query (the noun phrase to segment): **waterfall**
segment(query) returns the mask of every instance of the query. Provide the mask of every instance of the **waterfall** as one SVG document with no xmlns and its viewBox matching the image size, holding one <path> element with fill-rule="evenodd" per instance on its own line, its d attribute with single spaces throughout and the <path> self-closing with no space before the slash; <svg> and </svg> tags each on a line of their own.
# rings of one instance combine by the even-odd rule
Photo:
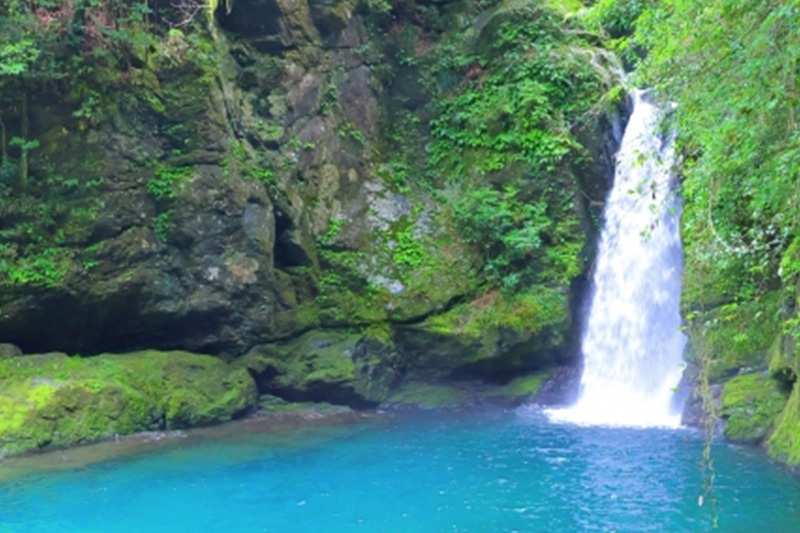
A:
<svg viewBox="0 0 800 533">
<path fill-rule="evenodd" d="M 552 419 L 578 423 L 633 426 L 679 426 L 680 412 L 674 398 L 682 373 L 682 359 L 685 337 L 680 331 L 681 321 L 679 306 L 682 254 L 679 227 L 680 200 L 673 192 L 675 179 L 672 170 L 674 155 L 672 140 L 658 133 L 662 112 L 640 90 L 633 93 L 633 111 L 622 140 L 612 189 L 605 205 L 604 220 L 593 276 L 593 295 L 581 345 L 584 361 L 580 395 L 576 404 L 569 408 L 549 412 Z"/>
</svg>

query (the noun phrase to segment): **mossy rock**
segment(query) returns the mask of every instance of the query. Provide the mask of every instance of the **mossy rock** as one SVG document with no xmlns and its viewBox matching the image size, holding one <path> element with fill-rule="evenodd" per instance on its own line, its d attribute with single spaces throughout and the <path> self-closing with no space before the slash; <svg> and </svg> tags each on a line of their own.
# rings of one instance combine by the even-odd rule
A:
<svg viewBox="0 0 800 533">
<path fill-rule="evenodd" d="M 780 332 L 781 324 L 779 317 L 782 296 L 776 290 L 750 302 L 723 305 L 707 312 L 698 314 L 695 320 L 696 325 L 689 328 L 690 339 L 693 353 L 709 352 L 712 358 L 711 379 L 717 381 L 734 374 L 741 368 L 764 369 L 768 366 L 767 353 Z"/>
<path fill-rule="evenodd" d="M 796 379 L 798 372 L 798 359 L 795 354 L 797 347 L 796 342 L 792 337 L 780 334 L 774 341 L 768 353 L 769 369 L 770 375 L 777 379 L 790 383 Z"/>
<path fill-rule="evenodd" d="M 317 417 L 333 415 L 338 415 L 352 412 L 351 409 L 345 406 L 335 405 L 324 402 L 293 402 L 287 401 L 279 397 L 271 395 L 262 395 L 259 399 L 257 415 L 299 415 L 309 417 Z"/>
<path fill-rule="evenodd" d="M 290 341 L 257 346 L 238 360 L 236 364 L 249 370 L 256 378 L 260 392 L 275 395 L 291 401 L 324 401 L 356 407 L 372 407 L 386 399 L 397 378 L 397 372 L 392 364 L 397 359 L 392 347 L 378 340 L 364 335 L 334 331 L 316 330 Z"/>
<path fill-rule="evenodd" d="M 769 439 L 767 448 L 769 455 L 775 459 L 785 462 L 793 466 L 800 465 L 800 382 L 795 382 L 790 396 L 776 422 L 774 431 Z"/>
<path fill-rule="evenodd" d="M 429 383 L 418 381 L 411 381 L 400 387 L 387 401 L 388 404 L 414 406 L 429 408 L 456 407 L 464 404 L 469 398 L 469 393 L 462 388 L 443 384 Z"/>
<path fill-rule="evenodd" d="M 508 375 L 549 366 L 563 345 L 571 324 L 571 319 L 567 296 L 559 290 L 542 287 L 534 287 L 528 291 L 511 296 L 506 296 L 497 291 L 491 291 L 472 301 L 455 307 L 444 314 L 434 316 L 421 323 L 398 328 L 397 345 L 412 372 L 429 372 L 458 375 Z"/>
<path fill-rule="evenodd" d="M 721 416 L 726 419 L 724 430 L 725 437 L 733 442 L 757 443 L 764 439 L 768 434 L 779 414 L 786 404 L 788 393 L 782 383 L 763 373 L 755 373 L 738 376 L 727 382 L 722 390 L 721 403 Z"/>
<path fill-rule="evenodd" d="M 536 396 L 544 383 L 550 375 L 550 372 L 545 371 L 541 371 L 530 374 L 523 375 L 515 378 L 503 385 L 489 391 L 485 396 L 490 399 L 496 399 L 515 402 L 530 399 Z"/>
<path fill-rule="evenodd" d="M 257 400 L 255 383 L 246 371 L 232 366 L 214 357 L 183 352 L 144 351 L 125 354 L 105 354 L 91 358 L 71 357 L 58 353 L 24 356 L 0 361 L 0 456 L 32 451 L 49 446 L 64 446 L 147 430 L 169 428 L 182 428 L 226 421 L 254 407 Z"/>
</svg>

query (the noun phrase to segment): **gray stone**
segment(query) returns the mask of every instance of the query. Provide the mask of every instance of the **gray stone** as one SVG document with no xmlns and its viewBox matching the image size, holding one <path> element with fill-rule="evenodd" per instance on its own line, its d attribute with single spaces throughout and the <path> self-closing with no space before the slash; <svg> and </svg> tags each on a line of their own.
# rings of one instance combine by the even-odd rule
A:
<svg viewBox="0 0 800 533">
<path fill-rule="evenodd" d="M 10 357 L 19 356 L 23 354 L 21 349 L 15 345 L 8 343 L 0 343 L 0 357 Z"/>
</svg>

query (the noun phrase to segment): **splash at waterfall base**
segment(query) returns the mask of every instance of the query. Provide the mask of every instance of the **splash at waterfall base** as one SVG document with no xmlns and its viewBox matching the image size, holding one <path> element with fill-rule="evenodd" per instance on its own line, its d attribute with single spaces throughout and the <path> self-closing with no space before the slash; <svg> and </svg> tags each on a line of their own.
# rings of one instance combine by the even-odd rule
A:
<svg viewBox="0 0 800 533">
<path fill-rule="evenodd" d="M 684 367 L 682 356 L 686 340 L 681 330 L 680 301 L 682 254 L 679 226 L 680 200 L 674 192 L 675 178 L 673 174 L 674 154 L 672 139 L 658 133 L 663 112 L 640 90 L 633 93 L 633 111 L 623 137 L 612 189 L 606 202 L 603 227 L 592 281 L 593 291 L 581 346 L 584 362 L 578 402 L 570 408 L 549 411 L 552 420 L 585 424 L 676 427 L 680 424 L 683 394 L 677 394 Z"/>
<path fill-rule="evenodd" d="M 773 287 L 753 299 L 737 300 L 729 290 L 733 279 L 725 279 L 705 262 L 713 255 L 695 226 L 683 227 L 687 253 L 686 270 L 682 272 L 681 201 L 675 190 L 673 139 L 658 132 L 661 113 L 645 93 L 633 93 L 633 111 L 618 155 L 614 183 L 605 205 L 604 222 L 592 279 L 592 292 L 581 341 L 583 375 L 572 382 L 577 400 L 571 407 L 545 410 L 551 421 L 585 425 L 656 427 L 701 426 L 710 414 L 700 394 L 691 395 L 692 385 L 699 382 L 699 360 L 705 360 L 715 425 L 729 442 L 763 446 L 772 458 L 796 468 L 800 461 L 800 386 L 797 377 L 797 342 L 781 326 L 785 300 L 780 289 Z M 681 360 L 687 340 L 682 331 L 681 308 L 690 317 L 684 327 L 692 347 Z M 698 206 L 687 203 L 686 209 L 696 220 Z"/>
</svg>

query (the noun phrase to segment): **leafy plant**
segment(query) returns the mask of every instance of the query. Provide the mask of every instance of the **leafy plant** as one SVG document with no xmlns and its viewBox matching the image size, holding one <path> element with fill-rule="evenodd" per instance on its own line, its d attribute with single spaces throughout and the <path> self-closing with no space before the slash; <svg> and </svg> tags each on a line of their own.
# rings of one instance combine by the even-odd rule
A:
<svg viewBox="0 0 800 533">
<path fill-rule="evenodd" d="M 420 241 L 415 235 L 413 225 L 409 225 L 397 233 L 396 238 L 396 244 L 392 254 L 393 261 L 398 265 L 408 267 L 413 269 L 422 266 L 426 259 L 427 255 L 424 247 Z"/>
</svg>

